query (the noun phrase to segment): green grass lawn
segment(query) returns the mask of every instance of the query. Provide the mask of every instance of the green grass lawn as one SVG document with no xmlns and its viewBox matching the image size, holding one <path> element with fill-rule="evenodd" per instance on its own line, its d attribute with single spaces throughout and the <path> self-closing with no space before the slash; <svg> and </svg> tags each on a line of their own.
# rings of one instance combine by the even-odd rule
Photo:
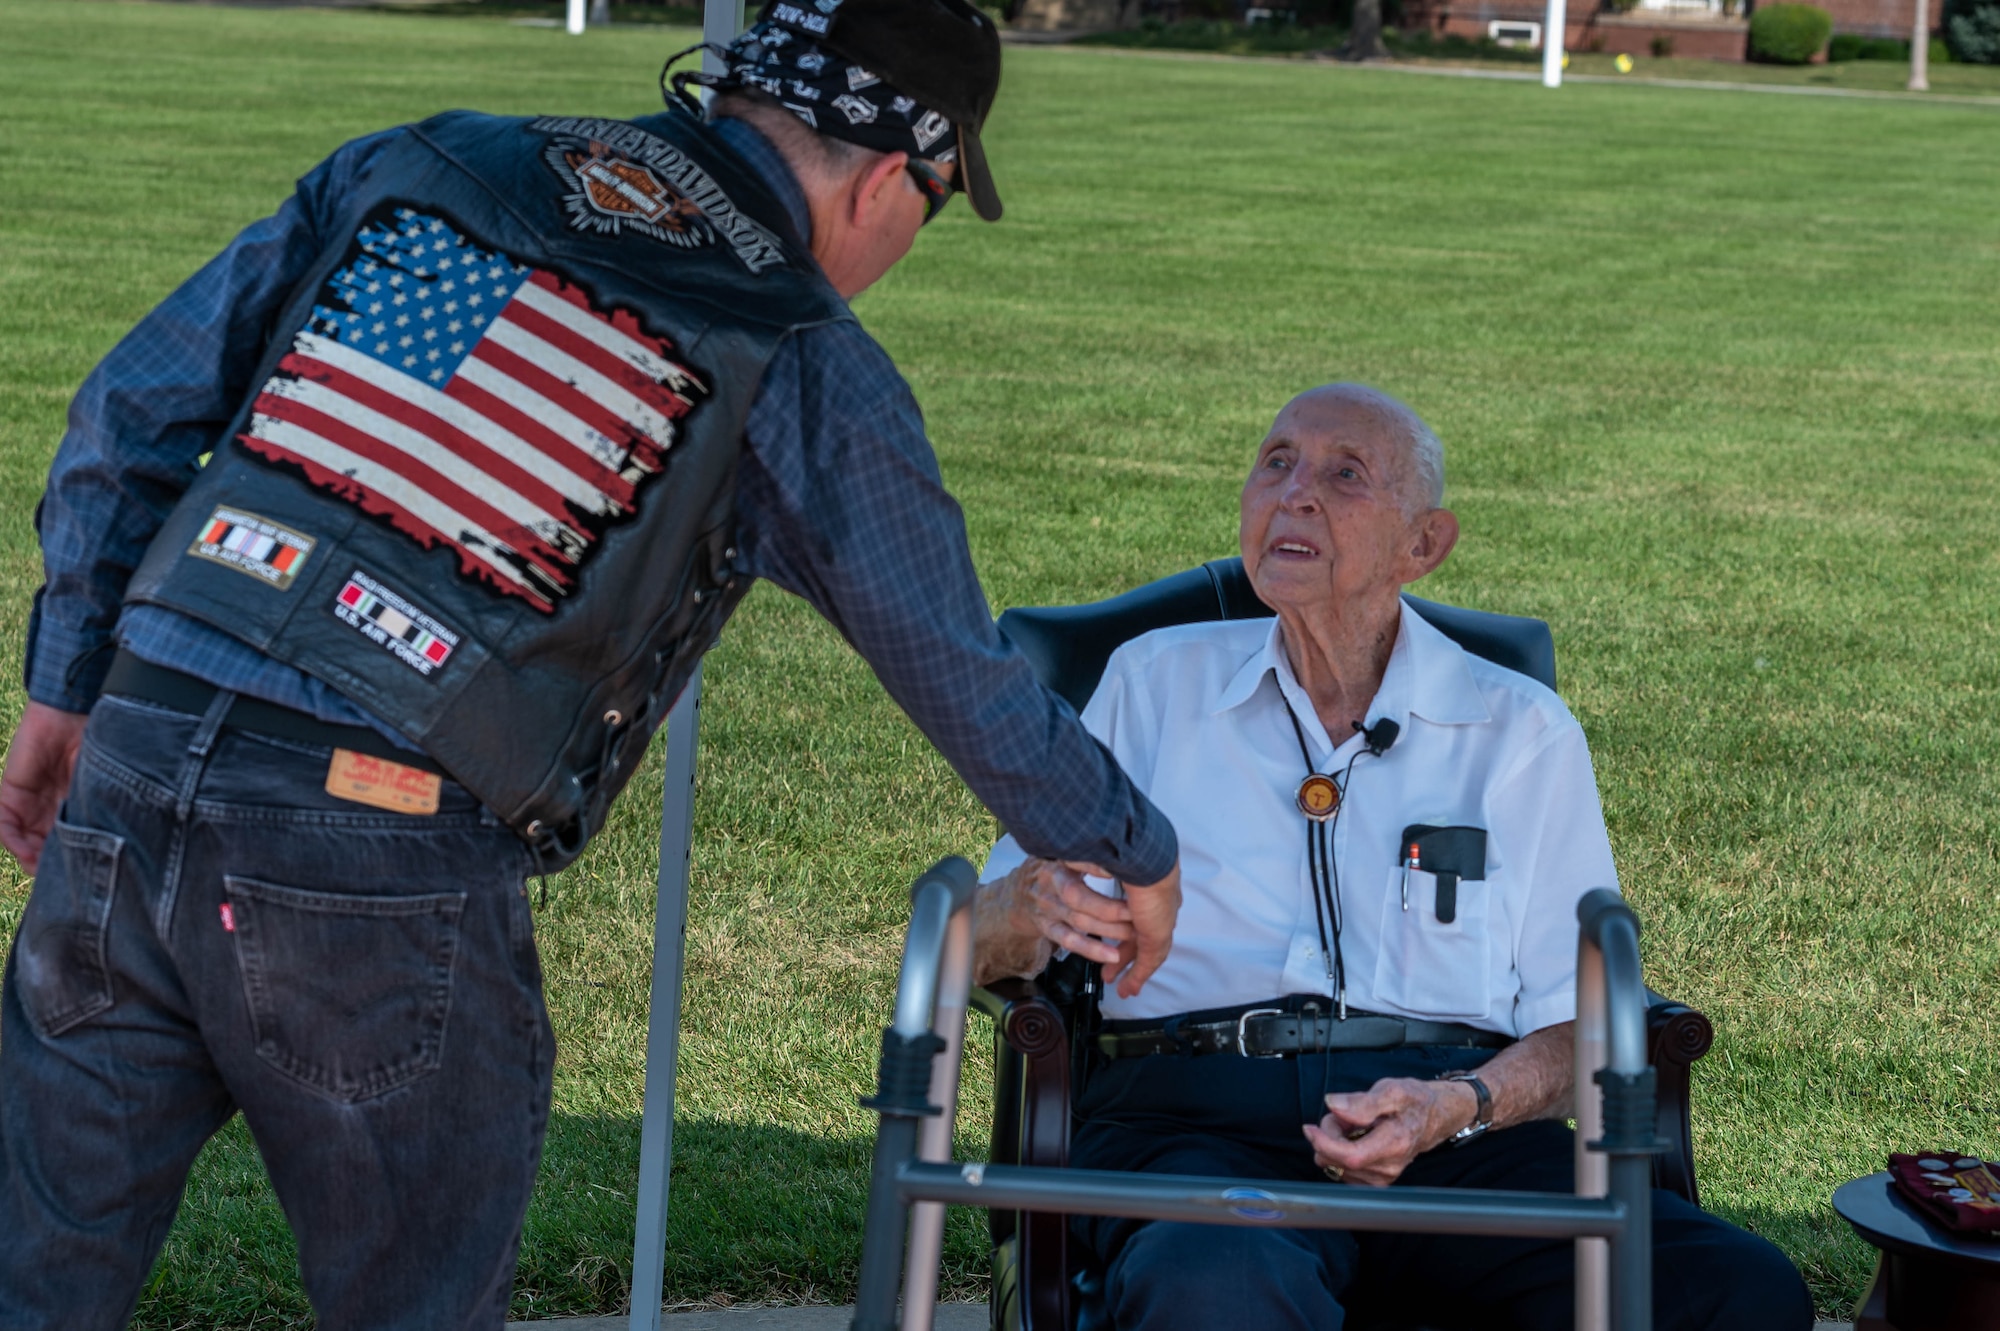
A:
<svg viewBox="0 0 2000 1331">
<path fill-rule="evenodd" d="M 925 408 L 995 605 L 1089 600 L 1232 550 L 1238 477 L 1274 408 L 1299 388 L 1336 377 L 1372 381 L 1415 404 L 1444 437 L 1464 541 L 1425 595 L 1552 621 L 1566 696 L 1589 733 L 1625 887 L 1643 916 L 1652 983 L 1712 1013 L 1720 1039 L 1699 1072 L 1696 1128 L 1705 1202 L 1781 1243 L 1808 1274 L 1823 1310 L 1845 1313 L 1870 1261 L 1827 1206 L 1833 1187 L 1919 1145 L 2000 1152 L 2000 1064 L 1991 999 L 2000 976 L 2000 631 L 2000 357 L 1993 112 L 1945 105 L 1388 76 L 1315 63 L 1152 59 L 1088 50 L 1016 49 L 988 141 L 1009 209 L 995 228 L 955 206 L 858 311 L 907 371 Z M 869 1122 L 862 1110 L 913 871 L 942 853 L 981 854 L 994 828 L 848 650 L 796 601 L 759 589 L 709 661 L 669 1277 L 671 1298 L 845 1300 L 853 1282 Z M 0 656 L 15 658 L 38 566 L 29 517 L 71 392 L 133 321 L 343 138 L 449 106 L 627 115 L 651 109 L 659 59 L 680 34 L 622 28 L 585 35 L 445 17 L 0 0 L 0 626 Z M 519 1275 L 518 1316 L 616 1310 L 629 1270 L 659 780 L 656 761 L 589 856 L 553 884 L 539 923 L 561 1047 L 554 1122 Z M 233 1126 L 205 1153 L 140 1316 L 145 1328 L 304 1325 L 290 1241 L 245 1133 Z M 982 1283 L 978 1216 L 957 1214 L 950 1232 L 948 1288 L 971 1296 Z M 984 1100 L 974 1068 L 960 1147 L 982 1153 Z M 17 921 L 29 884 L 0 871 L 0 938 Z"/>
</svg>

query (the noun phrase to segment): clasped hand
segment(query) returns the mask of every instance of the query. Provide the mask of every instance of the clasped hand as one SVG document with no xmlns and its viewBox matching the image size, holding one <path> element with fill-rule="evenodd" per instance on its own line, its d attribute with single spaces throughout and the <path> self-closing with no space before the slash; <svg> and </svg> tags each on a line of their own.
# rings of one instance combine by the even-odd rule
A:
<svg viewBox="0 0 2000 1331">
<path fill-rule="evenodd" d="M 1129 890 L 1123 900 L 1099 893 L 1083 880 L 1086 874 L 1109 878 L 1097 865 L 1030 859 L 996 882 L 982 886 L 975 908 L 975 931 L 978 947 L 976 977 L 981 984 L 1006 975 L 1035 976 L 1059 947 L 1102 964 L 1106 984 L 1115 983 L 1120 996 L 1136 995 L 1168 955 L 1180 902 L 1179 865 L 1161 882 Z"/>
<path fill-rule="evenodd" d="M 1313 1147 L 1315 1163 L 1345 1182 L 1383 1187 L 1393 1182 L 1418 1155 L 1439 1145 L 1472 1122 L 1477 1113 L 1477 1094 L 1464 1082 L 1384 1078 L 1365 1092 L 1326 1095 L 1327 1113 L 1318 1124 L 1303 1124 L 1303 1132 Z"/>
</svg>

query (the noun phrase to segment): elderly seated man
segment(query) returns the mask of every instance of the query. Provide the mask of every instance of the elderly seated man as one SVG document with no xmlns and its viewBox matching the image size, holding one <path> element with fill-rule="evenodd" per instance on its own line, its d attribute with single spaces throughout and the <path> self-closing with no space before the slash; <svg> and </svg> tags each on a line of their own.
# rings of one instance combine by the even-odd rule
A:
<svg viewBox="0 0 2000 1331">
<path fill-rule="evenodd" d="M 1258 449 L 1240 499 L 1240 551 L 1253 586 L 1277 619 L 1202 623 L 1149 632 L 1115 653 L 1083 719 L 1180 831 L 1184 897 L 1172 952 L 1147 984 L 1106 993 L 1098 1061 L 1081 1094 L 1071 1160 L 1078 1167 L 1205 1175 L 1570 1192 L 1572 1075 L 1577 899 L 1616 878 L 1583 731 L 1554 693 L 1528 678 L 1468 654 L 1401 603 L 1400 590 L 1441 565 L 1459 536 L 1456 518 L 1442 507 L 1442 448 L 1408 408 L 1371 388 L 1332 384 L 1290 401 Z M 1078 1218 L 1079 1233 L 1104 1264 L 1107 1309 L 1118 1330 L 1233 1327 L 1335 1331 L 1353 1308 L 1381 1309 L 1428 1326 L 1567 1328 L 1573 1323 L 1573 1244 L 1567 1240 L 1221 1228 L 1114 1218 Z M 1664 1192 L 1654 1193 L 1656 1326 L 1805 1331 L 1814 1312 L 1801 1278 L 1779 1249 Z M 977 908 L 980 978 L 1034 973 L 1057 946 L 1105 963 L 1108 979 L 1131 959 L 1127 908 L 1067 867 L 1030 860 L 1007 838 L 992 852 Z M 1411 838 L 1425 838 L 1425 861 L 1460 870 L 1457 883 L 1407 865 Z M 1403 1042 L 1385 1047 L 1373 1013 L 1405 1018 Z"/>
</svg>

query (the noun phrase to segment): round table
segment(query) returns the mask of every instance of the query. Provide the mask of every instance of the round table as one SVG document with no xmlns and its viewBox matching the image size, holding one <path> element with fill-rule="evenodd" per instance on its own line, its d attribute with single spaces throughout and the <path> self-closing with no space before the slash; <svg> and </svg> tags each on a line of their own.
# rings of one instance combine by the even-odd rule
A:
<svg viewBox="0 0 2000 1331">
<path fill-rule="evenodd" d="M 1842 1185 L 1832 1197 L 1836 1212 L 1881 1253 L 1875 1276 L 1854 1315 L 1854 1331 L 2000 1331 L 2000 1235 L 1981 1237 L 1950 1231 L 1925 1217 L 1893 1188 L 1886 1170 Z"/>
</svg>

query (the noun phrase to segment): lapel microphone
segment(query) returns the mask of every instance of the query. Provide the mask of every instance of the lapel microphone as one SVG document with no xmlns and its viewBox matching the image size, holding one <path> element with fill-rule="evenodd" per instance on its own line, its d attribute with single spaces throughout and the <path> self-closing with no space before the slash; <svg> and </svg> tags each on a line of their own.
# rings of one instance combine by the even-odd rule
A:
<svg viewBox="0 0 2000 1331">
<path fill-rule="evenodd" d="M 1365 727 L 1359 722 L 1351 723 L 1354 729 L 1362 735 L 1366 751 L 1372 756 L 1381 757 L 1393 746 L 1400 734 L 1400 725 L 1391 718 L 1379 718 L 1372 726 Z"/>
</svg>

